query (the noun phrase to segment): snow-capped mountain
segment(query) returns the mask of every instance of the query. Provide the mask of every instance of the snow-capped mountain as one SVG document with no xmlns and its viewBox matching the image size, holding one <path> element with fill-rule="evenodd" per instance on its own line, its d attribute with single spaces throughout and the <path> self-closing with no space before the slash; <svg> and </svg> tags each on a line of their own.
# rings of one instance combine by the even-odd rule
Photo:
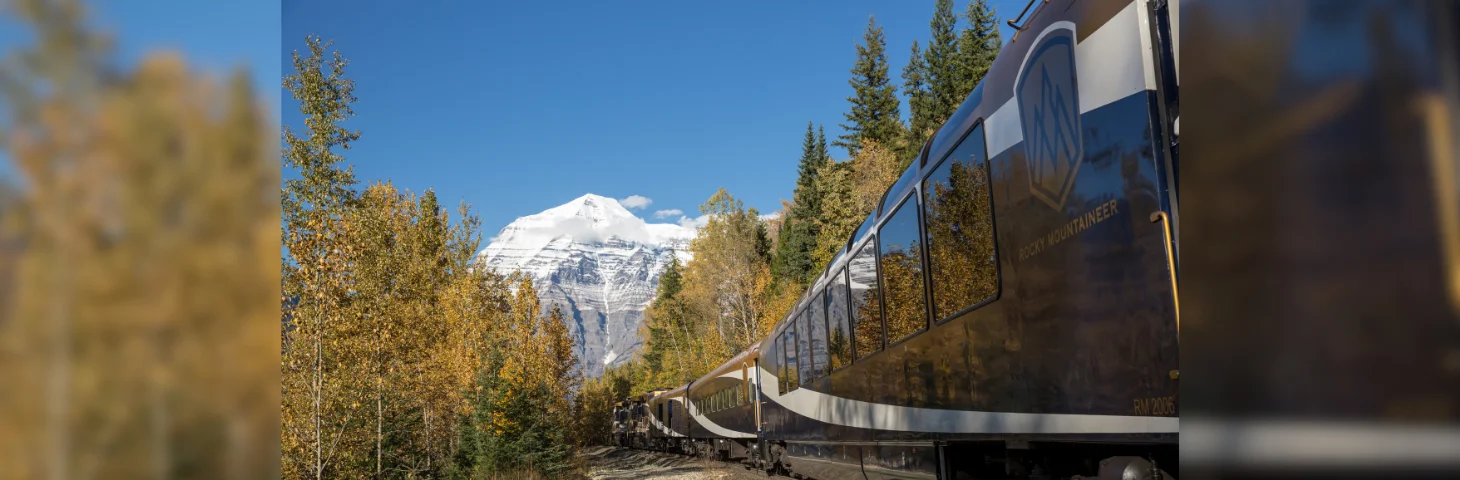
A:
<svg viewBox="0 0 1460 480">
<path fill-rule="evenodd" d="M 540 213 L 519 218 L 501 230 L 478 256 L 477 261 L 504 274 L 519 270 L 531 276 L 546 309 L 556 304 L 567 314 L 570 331 L 580 341 L 578 354 L 586 376 L 596 377 L 608 366 L 627 360 L 641 345 L 637 333 L 645 310 L 654 297 L 660 275 L 675 254 L 684 262 L 689 260 L 688 243 L 696 234 L 695 229 L 677 224 L 654 224 L 637 217 L 612 198 L 589 194 Z"/>
</svg>

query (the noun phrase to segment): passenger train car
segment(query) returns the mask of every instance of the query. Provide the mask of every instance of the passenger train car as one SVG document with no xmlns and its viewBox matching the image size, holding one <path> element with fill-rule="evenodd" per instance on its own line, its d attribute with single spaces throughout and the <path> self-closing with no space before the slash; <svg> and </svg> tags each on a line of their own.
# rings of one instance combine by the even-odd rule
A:
<svg viewBox="0 0 1460 480">
<path fill-rule="evenodd" d="M 1013 24 L 1019 31 L 1005 46 L 984 79 L 929 142 L 771 335 L 694 382 L 648 395 L 638 413 L 651 424 L 640 443 L 660 449 L 743 461 L 759 468 L 813 478 L 1122 478 L 1175 478 L 1178 453 L 1177 156 L 1176 0 L 1034 0 Z"/>
</svg>

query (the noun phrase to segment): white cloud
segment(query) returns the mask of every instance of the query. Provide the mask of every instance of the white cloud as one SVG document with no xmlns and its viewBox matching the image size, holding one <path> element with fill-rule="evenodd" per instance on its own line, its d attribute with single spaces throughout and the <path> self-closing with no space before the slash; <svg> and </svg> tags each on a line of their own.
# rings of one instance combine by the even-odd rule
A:
<svg viewBox="0 0 1460 480">
<path fill-rule="evenodd" d="M 773 212 L 769 214 L 760 215 L 759 218 L 763 221 L 765 221 L 779 218 L 782 212 L 776 211 L 778 212 Z"/>
<path fill-rule="evenodd" d="M 626 198 L 618 200 L 620 204 L 626 208 L 633 209 L 642 209 L 653 203 L 650 198 L 638 195 L 632 195 Z"/>
<path fill-rule="evenodd" d="M 664 218 L 674 216 L 679 216 L 683 215 L 683 211 L 678 209 L 668 209 L 664 210 L 659 210 L 653 213 L 654 218 Z"/>
<path fill-rule="evenodd" d="M 702 215 L 696 218 L 692 218 L 685 216 L 681 216 L 677 223 L 684 228 L 695 229 L 707 225 L 709 218 L 707 215 Z"/>
</svg>

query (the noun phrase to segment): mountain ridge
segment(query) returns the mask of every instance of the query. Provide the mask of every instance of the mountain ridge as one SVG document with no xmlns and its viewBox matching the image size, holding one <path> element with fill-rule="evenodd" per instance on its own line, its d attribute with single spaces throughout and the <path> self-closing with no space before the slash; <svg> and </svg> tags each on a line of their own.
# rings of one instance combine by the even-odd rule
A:
<svg viewBox="0 0 1460 480">
<path fill-rule="evenodd" d="M 538 213 L 518 218 L 503 228 L 477 256 L 478 262 L 502 274 L 521 272 L 532 278 L 545 309 L 557 304 L 563 309 L 571 335 L 575 338 L 581 368 L 586 376 L 597 377 L 606 368 L 626 361 L 641 345 L 637 334 L 645 310 L 657 291 L 659 277 L 674 256 L 686 263 L 691 257 L 687 247 L 697 232 L 692 228 L 677 224 L 649 223 L 635 215 L 613 198 L 589 193 L 563 204 Z"/>
</svg>

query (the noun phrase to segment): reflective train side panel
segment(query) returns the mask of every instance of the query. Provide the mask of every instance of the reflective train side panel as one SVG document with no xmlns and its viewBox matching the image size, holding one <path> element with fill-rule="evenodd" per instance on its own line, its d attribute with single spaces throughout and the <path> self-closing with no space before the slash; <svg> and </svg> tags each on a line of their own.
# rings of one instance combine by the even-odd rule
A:
<svg viewBox="0 0 1460 480">
<path fill-rule="evenodd" d="M 986 475 L 1093 475 L 1090 464 L 1113 465 L 1113 472 L 1158 469 L 1176 474 L 1179 425 L 1176 284 L 1178 213 L 1175 190 L 1177 93 L 1172 15 L 1177 0 L 1054 0 L 1038 2 L 984 79 L 944 125 L 790 313 L 766 339 L 690 384 L 647 394 L 639 416 L 648 418 L 644 444 L 659 449 L 742 458 L 752 464 L 814 478 L 951 478 L 953 472 Z"/>
<path fill-rule="evenodd" d="M 1174 100 L 1174 67 L 1164 68 L 1160 35 L 1168 31 L 1146 1 L 1054 0 L 1039 6 L 1017 37 L 1007 44 L 982 82 L 888 193 L 880 206 L 797 307 L 760 346 L 764 428 L 769 458 L 797 473 L 820 479 L 887 472 L 932 478 L 938 470 L 958 467 L 946 450 L 965 442 L 1000 441 L 1014 457 L 1030 442 L 1161 446 L 1159 457 L 1174 468 L 1178 431 L 1178 327 L 1174 288 L 1176 213 L 1168 107 Z"/>
<path fill-rule="evenodd" d="M 688 396 L 690 400 L 689 407 L 690 431 L 693 438 L 700 441 L 698 447 L 708 454 L 727 460 L 749 460 L 760 430 L 756 421 L 757 379 L 758 346 L 753 347 L 735 356 L 691 383 Z"/>
<path fill-rule="evenodd" d="M 652 395 L 646 403 L 648 410 L 649 435 L 651 445 L 658 449 L 683 453 L 690 453 L 691 428 L 685 398 L 690 385 L 686 384 L 667 390 L 659 391 Z"/>
</svg>

